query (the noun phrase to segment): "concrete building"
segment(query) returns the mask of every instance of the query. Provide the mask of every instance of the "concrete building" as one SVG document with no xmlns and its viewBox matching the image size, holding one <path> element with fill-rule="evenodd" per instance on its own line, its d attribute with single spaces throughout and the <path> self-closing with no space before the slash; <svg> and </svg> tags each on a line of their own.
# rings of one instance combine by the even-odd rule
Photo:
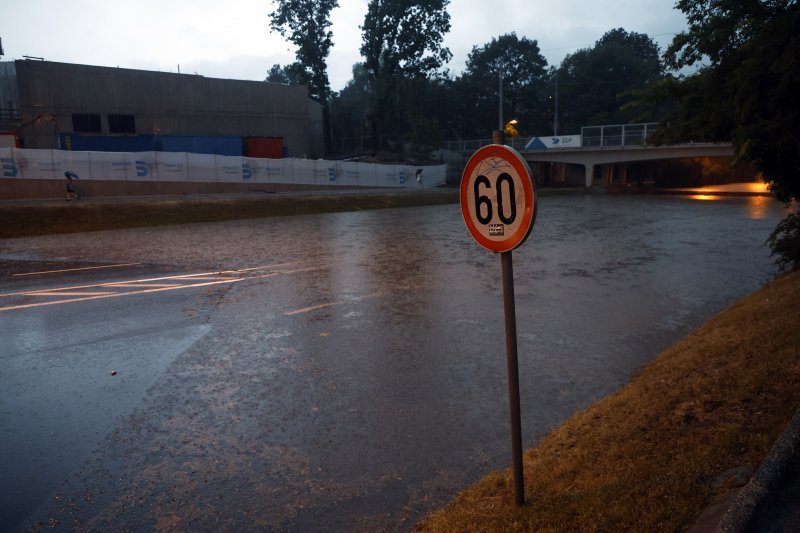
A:
<svg viewBox="0 0 800 533">
<path fill-rule="evenodd" d="M 281 137 L 290 157 L 324 157 L 322 106 L 308 98 L 306 88 L 265 82 L 209 78 L 194 74 L 180 74 L 29 60 L 0 63 L 0 130 L 16 130 L 25 148 L 58 148 L 59 134 L 71 133 L 104 136 L 147 135 L 269 137 Z"/>
</svg>

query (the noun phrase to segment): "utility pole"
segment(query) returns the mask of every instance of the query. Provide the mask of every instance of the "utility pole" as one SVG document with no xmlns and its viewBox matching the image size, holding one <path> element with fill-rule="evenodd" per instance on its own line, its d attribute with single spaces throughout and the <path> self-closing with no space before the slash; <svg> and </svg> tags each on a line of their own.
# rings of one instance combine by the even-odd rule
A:
<svg viewBox="0 0 800 533">
<path fill-rule="evenodd" d="M 503 76 L 502 71 L 499 75 L 499 99 L 498 97 L 499 103 L 498 105 L 499 109 L 499 119 L 498 128 L 501 132 L 504 128 L 503 117 Z"/>
<path fill-rule="evenodd" d="M 498 144 L 505 144 L 505 136 L 503 118 L 503 74 L 501 70 L 499 74 L 498 107 L 498 116 L 499 118 L 497 134 L 493 141 Z"/>
<path fill-rule="evenodd" d="M 555 85 L 554 108 L 554 115 L 553 124 L 554 132 L 553 136 L 556 137 L 558 136 L 558 95 L 559 97 L 558 90 L 558 69 L 556 69 L 555 74 Z"/>
</svg>

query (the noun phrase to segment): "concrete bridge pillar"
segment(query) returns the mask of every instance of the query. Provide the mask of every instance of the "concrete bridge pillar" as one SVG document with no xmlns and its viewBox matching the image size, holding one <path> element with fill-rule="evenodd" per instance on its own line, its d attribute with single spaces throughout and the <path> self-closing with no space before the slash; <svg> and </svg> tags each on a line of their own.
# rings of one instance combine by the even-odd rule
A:
<svg viewBox="0 0 800 533">
<path fill-rule="evenodd" d="M 594 165 L 590 163 L 584 164 L 585 168 L 585 185 L 587 188 L 591 187 L 593 183 Z"/>
</svg>

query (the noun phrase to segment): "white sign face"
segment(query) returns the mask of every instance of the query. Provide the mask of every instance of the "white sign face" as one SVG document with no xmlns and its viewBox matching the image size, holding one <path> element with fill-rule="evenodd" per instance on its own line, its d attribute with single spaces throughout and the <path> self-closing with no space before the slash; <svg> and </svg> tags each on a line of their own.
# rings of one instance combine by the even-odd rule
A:
<svg viewBox="0 0 800 533">
<path fill-rule="evenodd" d="M 479 149 L 469 160 L 462 176 L 460 191 L 462 216 L 468 229 L 474 238 L 482 247 L 495 252 L 506 252 L 518 247 L 529 235 L 535 219 L 537 199 L 527 162 L 512 148 L 501 145 L 490 145 Z"/>
<path fill-rule="evenodd" d="M 549 137 L 534 137 L 526 144 L 525 149 L 528 150 L 545 149 L 568 148 L 581 148 L 581 134 L 573 135 Z"/>
</svg>

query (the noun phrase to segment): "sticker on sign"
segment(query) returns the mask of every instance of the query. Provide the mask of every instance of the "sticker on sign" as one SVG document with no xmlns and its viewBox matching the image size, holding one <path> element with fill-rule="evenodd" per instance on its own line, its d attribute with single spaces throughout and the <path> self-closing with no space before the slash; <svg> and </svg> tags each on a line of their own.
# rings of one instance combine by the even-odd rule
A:
<svg viewBox="0 0 800 533">
<path fill-rule="evenodd" d="M 460 189 L 461 213 L 468 230 L 479 245 L 491 251 L 498 252 L 510 251 L 522 244 L 530 233 L 535 220 L 538 199 L 527 163 L 518 152 L 504 145 L 489 145 L 478 150 L 470 159 L 466 166 L 462 177 Z"/>
</svg>

